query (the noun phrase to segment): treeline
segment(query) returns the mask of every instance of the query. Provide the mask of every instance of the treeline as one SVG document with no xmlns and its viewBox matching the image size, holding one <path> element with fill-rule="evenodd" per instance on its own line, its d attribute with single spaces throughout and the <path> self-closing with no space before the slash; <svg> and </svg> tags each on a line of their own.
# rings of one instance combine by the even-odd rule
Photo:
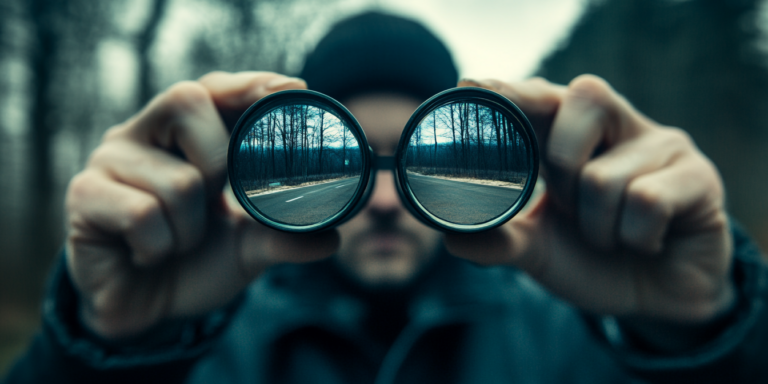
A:
<svg viewBox="0 0 768 384">
<path fill-rule="evenodd" d="M 542 61 L 538 74 L 556 83 L 566 84 L 579 74 L 588 73 L 603 77 L 639 110 L 659 123 L 684 129 L 691 135 L 700 149 L 715 162 L 725 183 L 729 213 L 761 241 L 762 248 L 768 248 L 768 180 L 765 176 L 768 163 L 768 51 L 766 50 L 768 3 L 761 0 L 701 0 L 693 1 L 637 0 L 603 1 L 591 0 L 584 17 L 575 27 L 568 41 Z"/>
<path fill-rule="evenodd" d="M 177 81 L 195 79 L 213 70 L 233 72 L 260 70 L 294 75 L 315 38 L 308 30 L 325 30 L 332 23 L 349 13 L 349 5 L 342 0 L 210 0 L 180 1 L 158 0 L 135 1 L 49 0 L 1 0 L 0 5 L 0 170 L 0 297 L 0 378 L 16 352 L 24 349 L 37 326 L 44 282 L 59 254 L 64 237 L 62 201 L 70 178 L 81 170 L 106 129 L 128 119 L 156 94 Z M 372 0 L 357 1 L 362 8 Z"/>
<path fill-rule="evenodd" d="M 359 175 L 362 167 L 361 153 L 356 139 L 349 129 L 335 116 L 319 108 L 308 105 L 286 105 L 273 110 L 254 123 L 241 144 L 237 154 L 236 171 L 244 188 L 249 191 L 267 189 L 271 187 L 290 185 L 298 185 L 309 182 Z"/>
<path fill-rule="evenodd" d="M 426 118 L 422 122 L 412 135 L 408 149 L 406 164 L 408 171 L 429 175 L 499 180 L 516 183 L 523 183 L 526 179 L 530 163 L 530 149 L 513 123 L 500 113 L 485 106 L 474 103 L 453 103 L 437 109 Z"/>
</svg>

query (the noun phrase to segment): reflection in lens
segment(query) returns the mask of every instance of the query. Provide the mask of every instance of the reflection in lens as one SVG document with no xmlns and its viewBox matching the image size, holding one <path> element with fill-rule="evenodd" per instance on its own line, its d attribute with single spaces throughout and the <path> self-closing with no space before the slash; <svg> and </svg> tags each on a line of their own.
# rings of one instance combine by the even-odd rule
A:
<svg viewBox="0 0 768 384">
<path fill-rule="evenodd" d="M 316 106 L 303 104 L 289 104 L 274 108 L 253 122 L 243 136 L 235 160 L 237 177 L 248 199 L 256 209 L 273 220 L 291 225 L 308 225 L 318 223 L 330 217 L 341 210 L 353 196 L 356 190 L 362 170 L 361 151 L 357 140 L 345 123 L 332 113 Z"/>
<path fill-rule="evenodd" d="M 477 224 L 486 222 L 501 215 L 513 205 L 521 194 L 529 176 L 530 162 L 527 144 L 516 124 L 499 111 L 474 102 L 455 102 L 438 107 L 423 119 L 410 137 L 405 165 L 406 173 L 411 190 L 423 207 L 438 218 L 458 224 Z"/>
</svg>

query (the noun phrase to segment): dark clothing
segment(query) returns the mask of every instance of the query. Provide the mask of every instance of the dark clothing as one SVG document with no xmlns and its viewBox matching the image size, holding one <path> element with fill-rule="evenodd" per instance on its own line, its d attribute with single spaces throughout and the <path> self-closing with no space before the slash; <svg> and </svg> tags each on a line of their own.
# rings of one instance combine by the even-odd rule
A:
<svg viewBox="0 0 768 384">
<path fill-rule="evenodd" d="M 75 294 L 64 268 L 58 267 L 44 311 L 44 327 L 29 351 L 9 374 L 7 383 L 38 382 L 80 383 L 87 382 L 234 383 L 643 383 L 638 377 L 661 382 L 768 382 L 768 326 L 764 304 L 768 276 L 756 247 L 736 231 L 734 277 L 740 291 L 740 301 L 723 332 L 701 348 L 684 355 L 662 356 L 646 353 L 622 341 L 620 329 L 613 320 L 585 315 L 547 293 L 526 275 L 512 268 L 483 268 L 444 254 L 403 303 L 379 303 L 340 278 L 330 260 L 306 265 L 284 265 L 268 271 L 232 305 L 203 318 L 163 325 L 133 347 L 111 347 L 77 326 Z"/>
</svg>

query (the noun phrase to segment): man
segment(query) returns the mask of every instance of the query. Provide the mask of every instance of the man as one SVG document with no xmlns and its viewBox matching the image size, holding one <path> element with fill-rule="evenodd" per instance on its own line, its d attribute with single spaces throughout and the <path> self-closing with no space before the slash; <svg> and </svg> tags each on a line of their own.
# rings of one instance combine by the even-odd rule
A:
<svg viewBox="0 0 768 384">
<path fill-rule="evenodd" d="M 375 152 L 390 155 L 410 114 L 427 96 L 454 85 L 457 74 L 445 47 L 417 23 L 371 12 L 337 24 L 307 60 L 301 80 L 270 73 L 215 73 L 171 87 L 131 119 L 109 130 L 84 171 L 73 179 L 66 199 L 70 227 L 64 258 L 53 277 L 51 293 L 44 306 L 44 331 L 9 376 L 8 382 L 320 382 L 324 383 L 495 382 L 637 382 L 639 377 L 662 382 L 756 382 L 768 379 L 763 360 L 768 354 L 768 333 L 764 324 L 765 270 L 754 247 L 729 223 L 724 209 L 722 184 L 714 167 L 681 131 L 662 126 L 642 115 L 603 81 L 590 75 L 577 78 L 567 88 L 538 79 L 512 84 L 491 80 L 458 82 L 460 86 L 479 86 L 497 91 L 517 103 L 533 122 L 540 144 L 547 191 L 505 226 L 479 234 L 441 234 L 422 225 L 401 206 L 389 171 L 380 171 L 369 204 L 353 219 L 336 230 L 317 234 L 286 234 L 267 229 L 250 219 L 224 189 L 228 123 L 251 104 L 273 91 L 310 87 L 339 98 L 360 122 Z"/>
</svg>

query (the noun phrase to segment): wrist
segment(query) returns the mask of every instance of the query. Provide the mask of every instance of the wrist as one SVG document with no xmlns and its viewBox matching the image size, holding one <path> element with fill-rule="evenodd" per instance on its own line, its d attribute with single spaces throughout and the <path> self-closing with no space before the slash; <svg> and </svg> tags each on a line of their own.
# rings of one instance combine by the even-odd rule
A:
<svg viewBox="0 0 768 384">
<path fill-rule="evenodd" d="M 89 318 L 88 311 L 83 308 L 83 300 L 73 283 L 65 265 L 64 257 L 61 257 L 52 274 L 43 308 L 43 324 L 44 332 L 54 343 L 68 354 L 82 359 L 95 367 L 112 367 L 123 364 L 130 364 L 131 359 L 122 359 L 126 356 L 178 356 L 185 357 L 196 356 L 209 347 L 212 343 L 224 330 L 244 300 L 245 293 L 239 294 L 227 304 L 198 316 L 159 321 L 132 336 L 114 339 L 105 337 L 99 332 L 101 319 Z"/>
<path fill-rule="evenodd" d="M 125 318 L 121 319 L 116 316 L 108 316 L 100 315 L 81 298 L 77 303 L 75 323 L 78 327 L 80 333 L 93 340 L 97 340 L 103 344 L 114 346 L 130 345 L 135 344 L 135 340 L 141 338 L 140 336 L 159 326 L 162 321 L 146 321 L 140 322 L 135 320 L 128 322 Z"/>
<path fill-rule="evenodd" d="M 700 312 L 707 314 L 694 320 L 675 320 L 655 318 L 649 316 L 603 317 L 602 322 L 603 329 L 606 330 L 611 343 L 617 345 L 653 354 L 672 355 L 696 349 L 715 339 L 734 322 L 744 296 L 737 287 L 736 276 L 729 276 L 720 293 Z"/>
<path fill-rule="evenodd" d="M 707 307 L 708 315 L 698 320 L 679 321 L 666 319 L 661 319 L 644 316 L 634 316 L 615 319 L 617 325 L 621 330 L 625 342 L 638 349 L 653 353 L 668 354 L 674 354 L 695 349 L 714 339 L 731 324 L 738 307 L 739 298 L 733 281 L 729 278 L 723 288 L 723 292 Z"/>
<path fill-rule="evenodd" d="M 639 377 L 650 382 L 676 383 L 681 382 L 756 382 L 756 365 L 766 344 L 765 322 L 768 317 L 765 306 L 768 289 L 768 271 L 758 248 L 736 226 L 734 233 L 733 261 L 730 276 L 736 290 L 734 307 L 711 320 L 715 322 L 722 321 L 720 330 L 708 340 L 701 340 L 698 346 L 686 351 L 660 353 L 656 350 L 648 349 L 640 338 L 633 334 L 623 319 L 585 315 L 586 323 L 597 338 L 608 347 L 621 364 Z"/>
</svg>

